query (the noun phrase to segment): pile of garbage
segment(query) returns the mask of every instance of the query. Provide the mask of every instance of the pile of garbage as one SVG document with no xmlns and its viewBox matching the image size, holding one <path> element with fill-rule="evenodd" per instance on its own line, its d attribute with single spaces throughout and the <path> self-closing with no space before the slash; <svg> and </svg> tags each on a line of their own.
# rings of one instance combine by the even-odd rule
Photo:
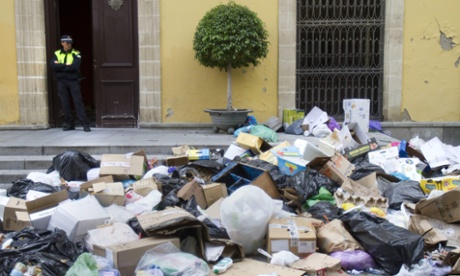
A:
<svg viewBox="0 0 460 276">
<path fill-rule="evenodd" d="M 460 193 L 459 148 L 446 145 L 436 138 L 427 142 L 417 139 L 381 144 L 357 123 L 338 125 L 319 110 L 313 111 L 289 127 L 299 138 L 293 143 L 276 141 L 276 130 L 264 125 L 255 125 L 237 130 L 235 141 L 226 150 L 204 149 L 191 149 L 186 145 L 172 149 L 172 155 L 164 160 L 148 158 L 143 150 L 124 154 L 103 154 L 100 161 L 85 152 L 70 150 L 55 156 L 47 173 L 31 173 L 25 178 L 14 182 L 6 197 L 0 196 L 1 232 L 0 275 L 211 275 L 223 273 L 235 275 L 444 275 L 460 273 Z M 317 137 L 316 142 L 305 139 L 300 135 Z"/>
</svg>

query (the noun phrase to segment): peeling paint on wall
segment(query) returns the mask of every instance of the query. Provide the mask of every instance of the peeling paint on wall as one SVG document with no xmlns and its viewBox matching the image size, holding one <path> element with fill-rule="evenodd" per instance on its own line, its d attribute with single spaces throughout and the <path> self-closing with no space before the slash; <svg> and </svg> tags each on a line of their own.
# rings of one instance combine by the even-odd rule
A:
<svg viewBox="0 0 460 276">
<path fill-rule="evenodd" d="M 440 39 L 439 43 L 440 43 L 442 49 L 447 51 L 452 49 L 457 45 L 453 42 L 453 38 L 451 37 L 447 37 L 445 33 L 441 31 L 440 32 Z"/>
<path fill-rule="evenodd" d="M 170 108 L 168 108 L 166 114 L 166 116 L 164 117 L 168 118 L 172 117 L 174 114 L 173 110 Z"/>
<path fill-rule="evenodd" d="M 454 64 L 454 66 L 458 68 L 460 63 L 460 57 L 458 57 Z"/>
</svg>

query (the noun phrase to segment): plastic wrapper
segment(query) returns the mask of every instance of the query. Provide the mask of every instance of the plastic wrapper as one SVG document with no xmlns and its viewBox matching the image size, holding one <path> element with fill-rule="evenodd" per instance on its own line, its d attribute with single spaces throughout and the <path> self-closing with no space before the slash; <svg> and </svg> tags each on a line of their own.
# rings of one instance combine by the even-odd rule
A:
<svg viewBox="0 0 460 276">
<path fill-rule="evenodd" d="M 75 180 L 87 181 L 87 172 L 91 169 L 96 167 L 100 167 L 100 162 L 87 153 L 76 151 L 71 150 L 62 153 L 58 155 L 53 158 L 53 165 L 48 170 L 48 172 L 54 170 L 58 171 L 61 177 L 68 181 Z"/>
<path fill-rule="evenodd" d="M 238 189 L 222 201 L 220 212 L 222 222 L 230 237 L 234 241 L 241 244 L 246 254 L 251 254 L 261 246 L 267 230 L 268 224 L 273 212 L 273 203 L 271 198 L 261 189 L 253 185 L 247 185 Z"/>
<path fill-rule="evenodd" d="M 270 128 L 263 125 L 255 125 L 250 128 L 250 134 L 260 137 L 263 139 L 268 142 L 277 142 L 278 140 L 278 138 L 276 132 Z"/>
<path fill-rule="evenodd" d="M 421 236 L 413 233 L 406 229 L 397 226 L 387 220 L 365 212 L 361 212 L 354 210 L 341 215 L 339 219 L 342 220 L 346 228 L 353 237 L 358 241 L 365 251 L 371 255 L 376 263 L 387 273 L 391 275 L 398 273 L 402 265 L 410 266 L 420 261 L 423 257 L 424 240 Z"/>
<path fill-rule="evenodd" d="M 364 251 L 360 250 L 355 250 L 353 251 L 339 251 L 331 253 L 330 256 L 341 260 L 341 267 L 347 270 L 365 270 L 369 268 L 375 268 L 376 264 L 371 255 L 370 255 Z"/>
<path fill-rule="evenodd" d="M 70 268 L 65 275 L 68 276 L 79 276 L 83 275 L 88 276 L 99 276 L 99 273 L 97 263 L 90 253 L 84 253 L 79 256 L 75 262 Z"/>
<path fill-rule="evenodd" d="M 8 196 L 11 196 L 23 199 L 26 199 L 29 191 L 35 191 L 50 194 L 57 192 L 62 190 L 64 188 L 61 186 L 53 186 L 39 182 L 34 182 L 33 180 L 27 179 L 19 179 L 21 180 L 14 181 L 12 186 L 8 189 Z"/>
<path fill-rule="evenodd" d="M 147 273 L 150 269 L 158 267 L 162 272 L 166 276 L 198 275 L 206 276 L 211 274 L 211 270 L 206 262 L 199 258 L 191 254 L 182 252 L 170 242 L 167 242 L 151 249 L 145 252 L 135 269 L 136 275 L 151 275 Z"/>
</svg>

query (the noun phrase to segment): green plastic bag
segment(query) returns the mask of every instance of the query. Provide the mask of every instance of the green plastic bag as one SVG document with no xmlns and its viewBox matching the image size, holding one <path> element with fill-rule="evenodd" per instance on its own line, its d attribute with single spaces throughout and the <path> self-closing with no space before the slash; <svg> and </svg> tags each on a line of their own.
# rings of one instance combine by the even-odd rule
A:
<svg viewBox="0 0 460 276">
<path fill-rule="evenodd" d="M 91 253 L 82 253 L 77 259 L 73 265 L 70 268 L 65 275 L 68 276 L 79 276 L 83 275 L 88 276 L 99 276 L 99 273 L 97 264 L 96 260 L 92 257 Z"/>
<path fill-rule="evenodd" d="M 278 141 L 276 132 L 269 128 L 263 125 L 255 125 L 250 127 L 250 134 L 257 136 L 262 138 L 268 142 L 276 142 Z"/>
<path fill-rule="evenodd" d="M 307 200 L 306 201 L 303 207 L 307 210 L 308 210 L 308 208 L 312 206 L 318 202 L 322 201 L 326 201 L 332 204 L 335 204 L 335 200 L 333 196 L 326 188 L 322 187 L 320 187 L 318 195 L 316 195 Z"/>
</svg>

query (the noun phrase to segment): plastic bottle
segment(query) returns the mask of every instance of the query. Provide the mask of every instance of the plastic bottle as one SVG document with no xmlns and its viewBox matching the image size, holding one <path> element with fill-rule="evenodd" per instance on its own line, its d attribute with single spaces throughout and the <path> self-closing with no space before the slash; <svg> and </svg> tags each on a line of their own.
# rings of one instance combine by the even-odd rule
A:
<svg viewBox="0 0 460 276">
<path fill-rule="evenodd" d="M 215 274 L 219 274 L 223 273 L 229 269 L 233 264 L 233 260 L 230 258 L 229 257 L 225 257 L 216 263 L 213 267 L 213 271 Z"/>
<path fill-rule="evenodd" d="M 126 194 L 125 196 L 126 200 L 126 204 L 132 203 L 142 198 L 142 196 L 136 193 L 132 190 L 129 190 Z"/>
</svg>

